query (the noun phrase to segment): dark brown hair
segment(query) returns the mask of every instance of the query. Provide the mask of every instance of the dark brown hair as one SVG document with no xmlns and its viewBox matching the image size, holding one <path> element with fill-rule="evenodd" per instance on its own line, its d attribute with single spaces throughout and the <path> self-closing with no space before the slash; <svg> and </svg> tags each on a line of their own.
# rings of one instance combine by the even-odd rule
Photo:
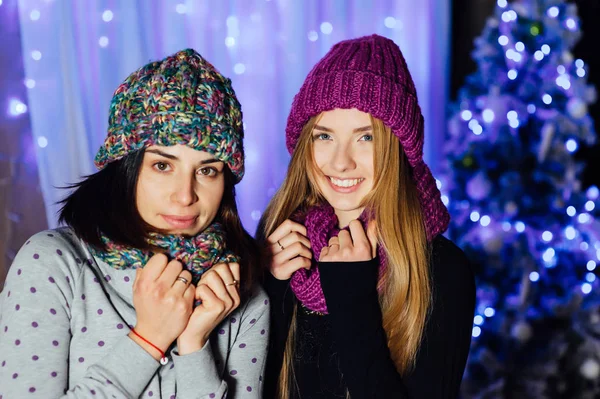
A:
<svg viewBox="0 0 600 399">
<path fill-rule="evenodd" d="M 143 249 L 153 250 L 146 240 L 153 227 L 144 222 L 137 209 L 136 202 L 136 186 L 145 151 L 140 150 L 109 164 L 103 169 L 66 188 L 74 190 L 60 202 L 62 206 L 59 215 L 59 222 L 70 226 L 81 239 L 100 249 L 106 249 L 101 240 L 101 233 L 117 244 Z M 220 207 L 215 220 L 221 222 L 227 235 L 227 248 L 241 258 L 240 265 L 243 292 L 247 294 L 253 285 L 256 274 L 253 270 L 259 266 L 259 252 L 255 240 L 243 227 L 238 212 L 235 197 L 235 177 L 229 168 L 225 166 L 225 187 Z"/>
</svg>

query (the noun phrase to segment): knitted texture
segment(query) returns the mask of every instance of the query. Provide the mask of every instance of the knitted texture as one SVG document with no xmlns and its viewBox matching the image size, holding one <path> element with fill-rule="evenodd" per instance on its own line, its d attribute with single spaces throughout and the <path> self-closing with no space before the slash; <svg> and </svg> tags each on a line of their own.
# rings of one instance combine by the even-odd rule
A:
<svg viewBox="0 0 600 399">
<path fill-rule="evenodd" d="M 110 107 L 108 136 L 95 157 L 95 164 L 100 169 L 104 168 L 108 163 L 120 159 L 133 152 L 152 145 L 170 146 L 180 144 L 210 153 L 229 166 L 238 182 L 244 174 L 243 132 L 241 107 L 237 99 L 230 80 L 221 75 L 213 66 L 194 50 L 188 49 L 179 52 L 160 61 L 149 63 L 130 75 L 115 91 Z"/>
<path fill-rule="evenodd" d="M 293 274 L 290 283 L 290 287 L 298 299 L 306 308 L 320 313 L 327 314 L 327 307 L 320 281 L 320 274 L 317 261 L 320 257 L 321 250 L 328 246 L 329 239 L 338 235 L 340 231 L 338 227 L 338 220 L 334 210 L 329 204 L 311 207 L 307 212 L 293 215 L 292 219 L 299 223 L 305 225 L 311 246 L 312 258 L 310 270 L 300 269 Z M 379 245 L 378 249 L 380 288 L 382 287 L 382 282 L 381 278 L 385 270 L 386 256 L 383 246 Z M 363 211 L 359 218 L 365 232 L 367 231 L 369 211 Z"/>
<path fill-rule="evenodd" d="M 312 69 L 293 101 L 286 128 L 286 144 L 289 152 L 293 153 L 303 128 L 309 119 L 325 111 L 336 109 L 357 109 L 383 121 L 399 140 L 410 164 L 413 179 L 417 187 L 428 239 L 430 240 L 447 229 L 450 219 L 449 213 L 443 203 L 433 175 L 423 159 L 424 121 L 418 102 L 416 90 L 404 58 L 398 46 L 392 40 L 376 35 L 338 42 Z"/>
<path fill-rule="evenodd" d="M 219 222 L 215 222 L 195 237 L 186 237 L 178 235 L 163 235 L 151 232 L 148 243 L 155 247 L 162 249 L 169 258 L 179 260 L 192 274 L 194 283 L 197 283 L 203 273 L 217 263 L 225 262 L 227 263 L 240 261 L 234 254 L 227 250 L 225 245 L 226 239 L 224 230 Z M 91 247 L 93 254 L 115 269 L 123 269 L 144 267 L 149 259 L 153 256 L 153 252 L 116 244 L 104 235 L 101 239 L 106 246 L 106 250 L 101 250 Z"/>
</svg>

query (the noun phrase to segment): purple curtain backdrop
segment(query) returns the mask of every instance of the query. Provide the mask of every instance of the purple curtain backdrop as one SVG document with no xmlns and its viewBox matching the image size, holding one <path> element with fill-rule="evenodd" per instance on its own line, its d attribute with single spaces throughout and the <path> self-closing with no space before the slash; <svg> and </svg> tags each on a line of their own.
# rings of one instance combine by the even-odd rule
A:
<svg viewBox="0 0 600 399">
<path fill-rule="evenodd" d="M 32 132 L 49 227 L 56 227 L 57 203 L 66 193 L 57 188 L 77 181 L 83 176 L 94 172 L 93 158 L 105 135 L 109 103 L 114 89 L 130 73 L 144 64 L 188 47 L 196 49 L 232 80 L 243 107 L 246 132 L 247 173 L 238 190 L 238 203 L 244 226 L 253 233 L 261 213 L 284 176 L 289 159 L 284 142 L 284 128 L 291 101 L 313 64 L 340 40 L 376 33 L 389 37 L 401 47 L 414 76 L 426 121 L 426 158 L 435 171 L 443 138 L 447 89 L 449 0 L 402 1 L 330 0 L 293 1 L 289 0 L 172 1 L 112 0 L 77 1 L 59 0 L 22 0 L 18 2 L 21 31 L 21 42 L 28 98 L 21 99 L 31 120 Z M 0 95 L 12 96 L 3 89 Z"/>
</svg>

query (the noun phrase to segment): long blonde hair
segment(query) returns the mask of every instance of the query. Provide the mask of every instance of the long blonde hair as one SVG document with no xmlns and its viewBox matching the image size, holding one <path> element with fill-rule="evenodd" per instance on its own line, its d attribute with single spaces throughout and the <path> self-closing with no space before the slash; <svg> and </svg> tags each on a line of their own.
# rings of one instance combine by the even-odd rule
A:
<svg viewBox="0 0 600 399">
<path fill-rule="evenodd" d="M 429 263 L 429 248 L 419 199 L 407 160 L 398 140 L 381 120 L 371 117 L 375 146 L 374 167 L 375 175 L 373 189 L 363 200 L 364 207 L 373 210 L 378 244 L 382 245 L 387 257 L 385 272 L 379 282 L 381 288 L 379 298 L 389 350 L 398 372 L 403 375 L 413 367 L 421 341 L 431 302 Z M 285 180 L 270 202 L 259 225 L 259 237 L 267 237 L 298 208 L 306 208 L 325 201 L 318 189 L 315 178 L 316 169 L 312 148 L 312 131 L 321 115 L 316 115 L 304 127 L 289 165 Z M 278 397 L 284 399 L 288 398 L 290 389 L 296 389 L 292 362 L 295 337 L 295 316 L 294 312 L 284 354 L 284 362 L 279 380 Z"/>
</svg>

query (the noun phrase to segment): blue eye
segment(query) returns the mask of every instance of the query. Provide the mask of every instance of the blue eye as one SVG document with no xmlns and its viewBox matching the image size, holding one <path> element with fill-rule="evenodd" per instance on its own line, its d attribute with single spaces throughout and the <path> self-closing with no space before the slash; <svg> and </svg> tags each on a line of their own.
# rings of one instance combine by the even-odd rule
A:
<svg viewBox="0 0 600 399">
<path fill-rule="evenodd" d="M 359 139 L 365 141 L 369 141 L 369 142 L 373 141 L 373 135 L 369 134 L 367 134 L 363 136 Z"/>
<path fill-rule="evenodd" d="M 313 140 L 327 140 L 331 139 L 331 136 L 329 134 L 325 133 L 318 133 L 314 135 L 313 136 Z"/>
</svg>

